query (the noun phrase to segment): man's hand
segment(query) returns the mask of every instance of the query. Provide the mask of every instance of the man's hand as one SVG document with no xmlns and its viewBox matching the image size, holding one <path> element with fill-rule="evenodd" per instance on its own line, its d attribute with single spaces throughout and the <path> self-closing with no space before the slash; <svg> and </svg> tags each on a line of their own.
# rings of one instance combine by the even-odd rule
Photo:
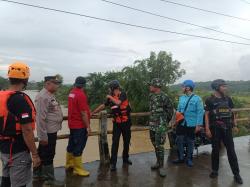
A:
<svg viewBox="0 0 250 187">
<path fill-rule="evenodd" d="M 44 140 L 40 140 L 39 143 L 40 144 L 44 146 L 48 145 L 48 141 Z"/>
<path fill-rule="evenodd" d="M 206 131 L 206 136 L 209 138 L 213 137 L 212 136 L 211 132 L 209 128 L 206 128 L 205 133 Z"/>
<path fill-rule="evenodd" d="M 113 96 L 110 95 L 106 95 L 106 98 L 109 99 Z"/>
<path fill-rule="evenodd" d="M 177 124 L 178 123 L 172 123 L 171 126 L 172 129 L 176 128 Z"/>
<path fill-rule="evenodd" d="M 34 169 L 35 168 L 40 166 L 41 162 L 39 155 L 36 153 L 37 154 L 32 154 L 32 159 Z"/>
<path fill-rule="evenodd" d="M 239 130 L 237 126 L 235 126 L 234 125 L 233 130 L 237 135 L 239 132 Z"/>
<path fill-rule="evenodd" d="M 201 129 L 201 128 L 198 124 L 195 129 L 195 133 L 198 133 Z"/>
<path fill-rule="evenodd" d="M 91 128 L 89 126 L 87 129 L 87 133 L 88 137 L 91 132 Z"/>
</svg>

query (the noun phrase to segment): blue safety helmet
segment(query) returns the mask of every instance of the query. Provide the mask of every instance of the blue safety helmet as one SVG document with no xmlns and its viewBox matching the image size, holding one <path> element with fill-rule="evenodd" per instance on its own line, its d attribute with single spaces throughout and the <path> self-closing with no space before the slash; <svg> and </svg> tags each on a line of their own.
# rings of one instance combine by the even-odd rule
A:
<svg viewBox="0 0 250 187">
<path fill-rule="evenodd" d="M 191 80 L 185 80 L 182 84 L 182 86 L 187 87 L 189 87 L 193 89 L 195 88 L 195 83 Z"/>
</svg>

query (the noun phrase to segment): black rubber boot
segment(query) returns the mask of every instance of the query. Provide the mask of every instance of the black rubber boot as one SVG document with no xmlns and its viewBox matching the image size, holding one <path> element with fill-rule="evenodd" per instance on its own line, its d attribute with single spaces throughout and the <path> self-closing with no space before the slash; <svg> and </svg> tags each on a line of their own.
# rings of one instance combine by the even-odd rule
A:
<svg viewBox="0 0 250 187">
<path fill-rule="evenodd" d="M 132 165 L 132 161 L 129 159 L 124 159 L 123 162 L 123 164 Z"/>
<path fill-rule="evenodd" d="M 162 177 L 166 177 L 166 170 L 164 168 L 164 158 L 159 158 L 159 175 Z"/>
<path fill-rule="evenodd" d="M 112 172 L 116 171 L 116 165 L 115 164 L 111 164 L 110 167 L 110 171 Z"/>
<path fill-rule="evenodd" d="M 45 179 L 44 178 L 42 171 L 42 166 L 40 165 L 39 167 L 33 168 L 33 181 L 37 181 Z"/>
<path fill-rule="evenodd" d="M 156 170 L 160 168 L 160 165 L 158 161 L 153 165 L 151 166 L 151 170 Z"/>
<path fill-rule="evenodd" d="M 235 175 L 234 178 L 235 182 L 239 184 L 243 184 L 243 181 L 240 175 L 238 174 L 239 175 Z"/>
<path fill-rule="evenodd" d="M 42 171 L 44 178 L 45 181 L 44 182 L 43 186 L 46 187 L 44 186 L 48 187 L 47 186 L 59 187 L 63 187 L 65 186 L 64 182 L 58 181 L 55 179 L 54 173 L 54 169 L 53 165 L 47 165 L 42 167 Z"/>
<path fill-rule="evenodd" d="M 1 186 L 2 187 L 11 187 L 11 184 L 10 177 L 2 177 Z"/>
<path fill-rule="evenodd" d="M 218 172 L 216 171 L 212 171 L 209 176 L 211 178 L 217 178 L 218 176 Z"/>
</svg>

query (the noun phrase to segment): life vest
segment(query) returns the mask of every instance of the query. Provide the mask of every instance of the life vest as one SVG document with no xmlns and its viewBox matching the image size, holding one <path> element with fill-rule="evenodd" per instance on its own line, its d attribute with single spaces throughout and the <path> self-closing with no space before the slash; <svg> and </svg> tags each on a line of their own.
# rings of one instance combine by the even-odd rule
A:
<svg viewBox="0 0 250 187">
<path fill-rule="evenodd" d="M 18 92 L 12 91 L 0 91 L 0 140 L 3 139 L 9 139 L 14 137 L 22 133 L 21 126 L 17 117 L 8 110 L 8 106 L 7 106 L 9 98 L 15 94 L 18 94 Z M 31 107 L 32 111 L 32 118 L 33 122 L 31 123 L 33 131 L 35 128 L 35 117 L 36 113 L 35 108 L 31 100 L 27 94 L 21 93 L 28 104 Z"/>
<path fill-rule="evenodd" d="M 232 110 L 229 106 L 229 102 L 227 98 L 223 98 L 225 99 L 221 99 L 219 102 L 215 103 L 215 109 L 213 110 L 213 114 L 215 118 L 215 120 L 223 120 L 221 121 L 227 120 L 231 120 L 233 116 L 233 114 Z"/>
<path fill-rule="evenodd" d="M 124 101 L 119 105 L 115 105 L 111 107 L 112 113 L 114 116 L 113 121 L 117 123 L 121 123 L 126 122 L 129 120 L 129 115 L 131 110 L 128 99 L 127 99 Z M 119 97 L 120 95 L 116 96 L 112 96 L 117 100 L 119 100 Z"/>
</svg>

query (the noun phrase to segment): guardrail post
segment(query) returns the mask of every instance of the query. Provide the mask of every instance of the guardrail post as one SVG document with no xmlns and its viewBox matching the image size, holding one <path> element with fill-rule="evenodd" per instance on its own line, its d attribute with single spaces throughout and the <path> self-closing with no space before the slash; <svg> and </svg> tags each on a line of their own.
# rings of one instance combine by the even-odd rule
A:
<svg viewBox="0 0 250 187">
<path fill-rule="evenodd" d="M 102 111 L 100 117 L 99 123 L 99 127 L 100 135 L 98 137 L 99 146 L 100 162 L 101 165 L 105 164 L 109 164 L 110 162 L 110 158 L 108 142 L 107 135 L 107 113 L 106 111 Z"/>
</svg>

